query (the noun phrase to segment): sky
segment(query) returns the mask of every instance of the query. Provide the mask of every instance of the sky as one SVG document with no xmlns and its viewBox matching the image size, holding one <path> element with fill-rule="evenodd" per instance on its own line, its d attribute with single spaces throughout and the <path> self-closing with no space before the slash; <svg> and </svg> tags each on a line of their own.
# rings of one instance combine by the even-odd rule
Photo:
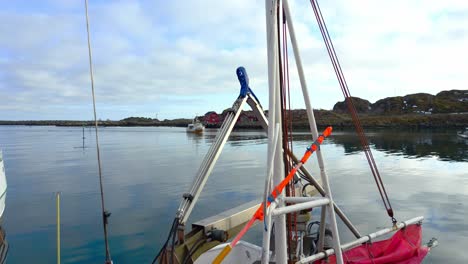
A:
<svg viewBox="0 0 468 264">
<path fill-rule="evenodd" d="M 266 42 L 264 1 L 252 0 L 221 1 L 217 0 L 184 1 L 180 0 L 117 1 L 89 0 L 89 8 L 97 109 L 98 118 L 116 120 L 131 116 L 141 116 L 161 119 L 188 118 L 213 110 L 219 112 L 231 106 L 239 93 L 239 85 L 235 72 L 238 66 L 244 66 L 249 74 L 251 87 L 266 109 L 268 104 Z M 424 92 L 433 94 L 449 89 L 468 89 L 468 1 L 462 0 L 387 0 L 319 1 L 352 95 L 374 102 L 385 97 Z M 0 120 L 92 120 L 92 104 L 87 47 L 84 0 L 46 0 L 40 1 L 18 0 L 14 1 L 0 0 L 0 116 Z M 343 97 L 319 32 L 309 1 L 289 0 L 312 103 L 315 108 L 330 109 Z M 292 108 L 297 109 L 304 107 L 293 56 L 290 51 Z"/>
</svg>

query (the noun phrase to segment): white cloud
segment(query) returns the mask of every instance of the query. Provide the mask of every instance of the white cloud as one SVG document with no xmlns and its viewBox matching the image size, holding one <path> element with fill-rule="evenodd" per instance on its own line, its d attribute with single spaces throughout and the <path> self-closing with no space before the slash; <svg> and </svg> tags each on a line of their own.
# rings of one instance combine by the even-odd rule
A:
<svg viewBox="0 0 468 264">
<path fill-rule="evenodd" d="M 104 118 L 120 119 L 127 116 L 159 112 L 161 118 L 187 117 L 210 110 L 220 111 L 231 105 L 239 88 L 234 69 L 240 65 L 246 66 L 254 89 L 266 107 L 268 101 L 266 91 L 266 55 L 264 5 L 263 1 L 204 1 L 126 1 L 107 3 L 90 3 L 90 16 L 98 107 L 102 105 L 100 115 Z M 352 94 L 374 101 L 384 97 L 420 92 L 436 93 L 448 89 L 466 89 L 467 79 L 465 72 L 468 65 L 468 2 L 464 1 L 341 1 L 321 1 L 321 7 L 332 37 Z M 88 119 L 90 102 L 84 6 L 73 1 L 55 1 L 47 1 L 41 8 L 10 4 L 0 14 L 2 20 L 0 42 L 0 104 L 5 116 L 11 119 Z M 292 1 L 291 7 L 313 102 L 317 108 L 331 108 L 342 96 L 317 28 L 313 12 L 308 1 Z M 298 81 L 295 71 L 295 63 L 290 61 L 291 81 L 294 92 L 298 90 Z M 302 99 L 296 94 L 293 98 L 293 107 L 303 107 Z M 27 110 L 41 108 L 38 112 Z M 176 99 L 183 98 L 184 104 Z"/>
</svg>

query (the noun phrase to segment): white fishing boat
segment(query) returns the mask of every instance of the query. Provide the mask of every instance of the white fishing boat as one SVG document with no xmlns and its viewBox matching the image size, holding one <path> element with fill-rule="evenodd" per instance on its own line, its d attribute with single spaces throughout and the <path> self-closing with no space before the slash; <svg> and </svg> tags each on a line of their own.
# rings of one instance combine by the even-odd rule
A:
<svg viewBox="0 0 468 264">
<path fill-rule="evenodd" d="M 203 133 L 203 132 L 205 129 L 204 125 L 196 118 L 194 118 L 193 122 L 187 126 L 186 131 L 189 133 Z"/>
<path fill-rule="evenodd" d="M 363 131 L 342 71 L 317 1 L 312 0 L 311 5 L 340 85 L 347 102 L 354 124 L 380 195 L 389 221 L 388 227 L 369 234 L 362 234 L 334 201 L 322 151 L 327 152 L 319 146 L 326 137 L 332 136 L 332 128 L 328 127 L 320 135 L 315 119 L 299 51 L 289 5 L 287 0 L 266 0 L 266 21 L 268 60 L 269 110 L 267 119 L 257 97 L 252 92 L 246 70 L 240 66 L 236 72 L 241 85 L 241 93 L 226 115 L 215 139 L 200 167 L 188 192 L 182 195 L 182 201 L 176 213 L 166 241 L 152 263 L 330 263 L 420 263 L 431 248 L 421 244 L 423 216 L 419 216 L 403 221 L 397 221 L 366 136 Z M 265 180 L 264 195 L 257 200 L 193 223 L 190 232 L 185 231 L 187 221 L 220 154 L 225 143 L 246 103 L 250 106 L 268 135 L 268 148 L 266 160 Z M 298 159 L 292 151 L 292 128 L 290 122 L 286 122 L 288 113 L 289 88 L 288 47 L 289 42 L 293 52 L 313 141 L 302 157 Z M 256 221 L 262 225 L 262 245 L 255 245 L 241 240 L 243 236 Z M 320 172 L 320 180 L 313 177 L 303 165 L 312 155 L 316 157 Z M 337 225 L 338 217 L 356 238 L 343 244 Z M 307 192 L 299 191 L 304 186 L 314 186 L 318 195 L 312 196 Z M 320 208 L 320 219 L 312 219 L 311 208 Z M 379 237 L 394 233 L 390 238 L 377 242 Z M 368 222 L 359 224 L 373 225 L 372 216 L 367 216 Z"/>
<path fill-rule="evenodd" d="M 465 131 L 461 131 L 457 133 L 457 136 L 464 139 L 468 139 L 468 128 L 465 128 Z"/>
</svg>

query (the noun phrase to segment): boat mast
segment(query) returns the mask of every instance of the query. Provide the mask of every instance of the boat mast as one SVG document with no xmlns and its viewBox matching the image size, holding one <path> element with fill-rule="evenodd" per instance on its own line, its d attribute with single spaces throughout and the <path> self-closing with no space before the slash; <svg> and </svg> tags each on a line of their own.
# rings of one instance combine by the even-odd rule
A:
<svg viewBox="0 0 468 264">
<path fill-rule="evenodd" d="M 282 143 L 282 134 L 275 131 L 275 127 L 281 127 L 281 113 L 279 73 L 280 67 L 278 57 L 280 50 L 278 38 L 277 24 L 282 25 L 283 21 L 283 7 L 286 14 L 285 17 L 289 31 L 297 67 L 310 126 L 313 138 L 317 139 L 319 135 L 309 96 L 302 64 L 297 44 L 289 8 L 287 0 L 266 0 L 266 17 L 268 60 L 269 107 L 268 152 L 268 156 L 267 161 L 274 160 L 273 165 L 273 186 L 275 186 L 284 179 L 284 166 L 282 156 Z M 327 214 L 329 219 L 333 235 L 334 248 L 337 258 L 337 263 L 343 263 L 340 241 L 337 225 L 335 212 L 333 206 L 334 202 L 332 197 L 327 174 L 326 173 L 323 159 L 320 149 L 317 149 L 317 157 L 323 186 L 325 193 L 324 197 L 330 201 L 322 206 L 322 218 L 321 220 L 324 224 Z M 274 220 L 275 226 L 275 257 L 277 263 L 287 263 L 288 259 L 287 254 L 287 239 L 285 215 L 280 213 Z M 266 223 L 268 230 L 263 237 L 263 246 L 262 263 L 268 259 L 269 241 L 271 231 L 269 222 L 271 218 L 267 216 Z M 285 207 L 284 200 L 284 192 L 278 196 L 276 207 L 280 210 L 281 207 Z M 323 241 L 325 229 L 321 227 L 320 234 L 322 243 L 318 243 L 323 246 Z M 275 209 L 271 207 L 271 212 Z"/>
<path fill-rule="evenodd" d="M 319 138 L 318 130 L 308 92 L 307 84 L 305 80 L 305 76 L 296 38 L 294 27 L 288 2 L 285 0 L 284 9 L 285 9 L 287 25 L 290 33 L 290 38 L 292 45 L 297 68 L 302 90 L 305 105 L 311 131 L 314 139 Z M 340 246 L 340 239 L 336 219 L 335 211 L 333 207 L 333 199 L 328 179 L 328 175 L 326 173 L 322 154 L 320 149 L 318 149 L 316 154 L 318 163 L 320 170 L 320 174 L 322 183 L 325 193 L 325 197 L 331 200 L 330 207 L 323 206 L 321 214 L 321 222 L 325 223 L 327 209 L 330 223 L 334 238 L 335 245 L 334 246 L 338 264 L 343 262 L 341 249 Z M 320 230 L 320 238 L 319 247 L 323 247 L 323 240 L 325 236 L 325 225 L 323 224 Z"/>
<path fill-rule="evenodd" d="M 274 130 L 282 127 L 281 120 L 281 107 L 279 83 L 279 70 L 278 55 L 280 51 L 278 43 L 278 38 L 277 23 L 282 21 L 282 16 L 278 16 L 278 8 L 282 9 L 282 1 L 270 0 L 266 0 L 266 21 L 268 56 L 268 77 L 269 91 L 268 136 L 269 140 L 268 145 L 268 154 L 267 161 L 273 160 L 272 166 L 273 178 L 273 186 L 278 185 L 284 178 L 284 167 L 282 153 L 282 138 L 282 134 Z M 287 245 L 286 218 L 284 214 L 275 218 L 274 222 L 275 228 L 275 254 L 277 263 L 287 263 Z M 278 199 L 279 201 L 277 207 L 280 208 L 284 206 L 282 199 Z M 279 196 L 284 196 L 284 190 Z M 263 249 L 268 251 L 268 248 Z"/>
</svg>

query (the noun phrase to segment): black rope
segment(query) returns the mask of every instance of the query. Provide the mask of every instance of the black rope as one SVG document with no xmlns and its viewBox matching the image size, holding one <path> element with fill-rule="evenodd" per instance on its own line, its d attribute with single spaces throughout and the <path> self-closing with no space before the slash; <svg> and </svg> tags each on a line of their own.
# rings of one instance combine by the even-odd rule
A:
<svg viewBox="0 0 468 264">
<path fill-rule="evenodd" d="M 9 249 L 9 245 L 6 241 L 5 243 L 6 243 L 2 250 L 1 259 L 1 264 L 7 263 L 6 262 L 7 257 L 8 255 Z M 6 247 L 6 251 L 5 249 Z"/>
<path fill-rule="evenodd" d="M 2 264 L 6 263 L 7 256 L 9 251 L 9 244 L 6 239 L 6 233 L 4 229 L 0 227 L 1 240 L 2 246 L 1 244 L 0 259 L 0 263 Z"/>
<path fill-rule="evenodd" d="M 152 262 L 152 264 L 158 263 L 157 262 L 158 258 L 166 252 L 168 244 L 172 237 L 173 240 L 172 245 L 173 247 L 174 243 L 174 237 L 176 232 L 179 225 L 179 219 L 177 218 L 176 217 L 173 221 L 170 231 L 167 238 L 165 242 L 158 253 L 154 258 Z M 158 262 L 162 264 L 162 260 Z M 173 253 L 173 250 L 172 251 Z M 171 259 L 172 261 L 172 258 Z"/>
<path fill-rule="evenodd" d="M 301 179 L 305 180 L 308 183 L 305 185 L 310 184 L 308 185 L 313 185 L 312 181 L 300 170 L 298 170 L 297 173 Z"/>
<path fill-rule="evenodd" d="M 169 263 L 172 264 L 174 263 L 174 252 L 175 254 L 174 250 L 176 241 L 175 240 L 176 235 L 179 224 L 179 222 L 177 218 L 176 224 L 174 230 L 172 230 L 172 235 L 171 252 L 171 258 Z"/>
<path fill-rule="evenodd" d="M 194 252 L 195 254 L 196 250 L 198 250 L 203 243 L 201 242 L 205 242 L 206 239 L 203 237 L 201 238 L 195 242 L 188 252 L 182 263 L 182 264 L 186 264 L 191 258 Z"/>
</svg>

